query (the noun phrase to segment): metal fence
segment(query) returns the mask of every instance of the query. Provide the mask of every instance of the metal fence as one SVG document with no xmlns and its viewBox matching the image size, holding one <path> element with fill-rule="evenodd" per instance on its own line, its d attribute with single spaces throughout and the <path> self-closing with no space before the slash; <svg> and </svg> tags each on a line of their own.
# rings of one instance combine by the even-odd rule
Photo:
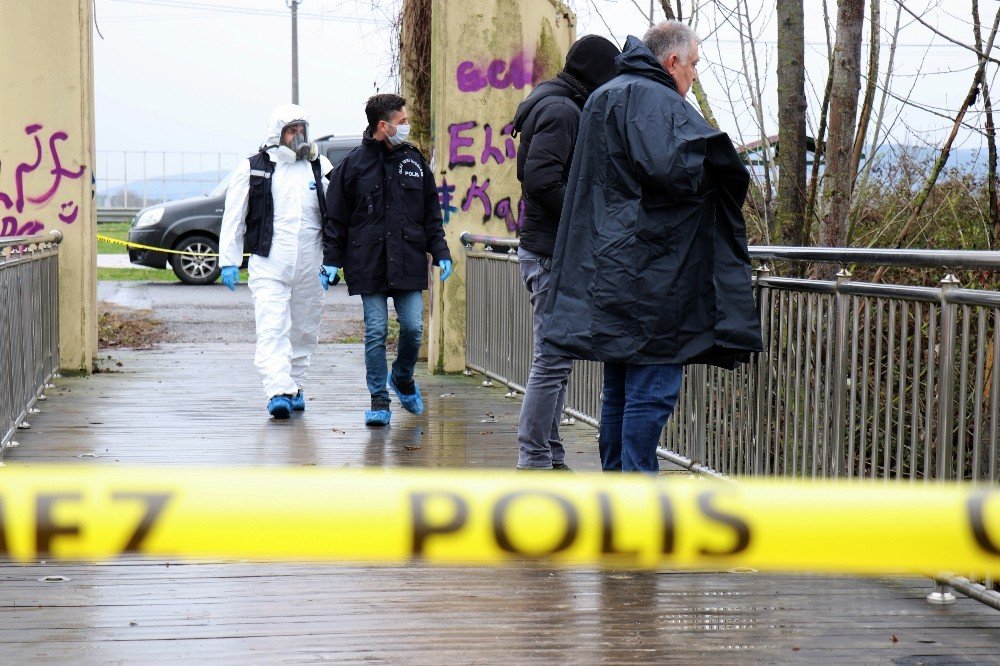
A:
<svg viewBox="0 0 1000 666">
<path fill-rule="evenodd" d="M 688 366 L 673 416 L 666 424 L 658 453 L 661 458 L 702 474 L 822 478 L 900 479 L 909 481 L 958 480 L 997 484 L 1000 471 L 1000 291 L 961 288 L 951 270 L 1000 271 L 1000 252 L 756 247 L 749 252 L 761 264 L 754 274 L 754 290 L 763 331 L 764 351 L 733 372 L 705 366 Z M 517 240 L 463 234 L 467 260 L 467 367 L 522 392 L 528 376 L 532 346 L 530 305 L 516 265 Z M 936 287 L 854 282 L 849 271 L 842 268 L 834 281 L 779 276 L 766 264 L 772 261 L 942 269 L 943 278 Z M 572 374 L 566 402 L 568 413 L 596 427 L 599 416 L 603 369 L 597 362 L 578 362 Z M 1000 609 L 1000 594 L 951 576 L 946 581 L 964 593 Z M 931 600 L 949 600 L 941 587 Z"/>
<path fill-rule="evenodd" d="M 36 402 L 45 400 L 44 391 L 59 370 L 59 320 L 58 275 L 59 245 L 62 239 L 61 231 L 54 231 L 38 236 L 0 239 L 0 308 L 4 314 L 0 321 L 0 456 L 9 446 L 16 446 L 14 439 L 17 429 L 27 427 L 27 416 L 36 411 Z"/>
<path fill-rule="evenodd" d="M 241 156 L 236 153 L 181 151 L 98 151 L 97 157 L 96 176 L 97 206 L 102 209 L 129 208 L 136 209 L 168 201 L 208 194 L 229 172 L 239 161 Z"/>
</svg>

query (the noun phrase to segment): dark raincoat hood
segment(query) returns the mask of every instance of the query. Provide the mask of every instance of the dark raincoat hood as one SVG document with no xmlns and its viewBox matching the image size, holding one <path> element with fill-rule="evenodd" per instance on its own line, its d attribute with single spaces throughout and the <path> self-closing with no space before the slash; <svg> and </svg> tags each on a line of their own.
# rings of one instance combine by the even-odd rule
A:
<svg viewBox="0 0 1000 666">
<path fill-rule="evenodd" d="M 583 113 L 555 246 L 542 352 L 599 361 L 637 364 L 676 363 L 707 363 L 730 368 L 762 349 L 759 319 L 753 295 L 744 219 L 741 212 L 750 178 L 728 136 L 707 123 L 678 93 L 675 82 L 641 41 L 630 36 L 618 61 L 619 75 L 590 96 Z"/>
</svg>

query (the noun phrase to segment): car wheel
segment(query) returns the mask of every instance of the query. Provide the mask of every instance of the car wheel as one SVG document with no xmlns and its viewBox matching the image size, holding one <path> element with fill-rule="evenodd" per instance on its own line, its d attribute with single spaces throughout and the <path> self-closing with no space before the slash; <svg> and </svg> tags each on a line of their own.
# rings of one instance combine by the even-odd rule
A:
<svg viewBox="0 0 1000 666">
<path fill-rule="evenodd" d="M 172 249 L 183 252 L 191 252 L 196 254 L 171 254 L 171 263 L 173 270 L 179 279 L 186 284 L 199 285 L 211 284 L 216 281 L 221 272 L 218 256 L 199 256 L 209 254 L 218 255 L 218 244 L 215 239 L 205 236 L 191 236 L 184 239 Z"/>
</svg>

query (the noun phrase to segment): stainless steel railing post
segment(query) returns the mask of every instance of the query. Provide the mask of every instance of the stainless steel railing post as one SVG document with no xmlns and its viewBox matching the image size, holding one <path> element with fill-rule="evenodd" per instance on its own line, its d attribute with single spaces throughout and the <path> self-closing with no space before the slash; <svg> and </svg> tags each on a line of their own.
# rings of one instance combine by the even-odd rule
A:
<svg viewBox="0 0 1000 666">
<path fill-rule="evenodd" d="M 832 460 L 828 473 L 823 475 L 834 477 L 840 475 L 845 443 L 845 418 L 847 410 L 848 357 L 849 351 L 847 342 L 849 321 L 850 297 L 842 291 L 843 285 L 850 281 L 851 273 L 845 269 L 841 269 L 836 276 L 836 290 L 833 301 L 835 310 L 834 315 L 835 336 L 834 343 L 834 387 L 832 425 Z"/>
<path fill-rule="evenodd" d="M 941 280 L 941 333 L 938 360 L 940 368 L 938 376 L 938 430 L 936 479 L 941 480 L 951 480 L 955 478 L 956 471 L 951 459 L 953 439 L 954 404 L 954 375 L 957 320 L 957 305 L 948 301 L 949 292 L 959 286 L 959 280 L 950 273 Z"/>
</svg>

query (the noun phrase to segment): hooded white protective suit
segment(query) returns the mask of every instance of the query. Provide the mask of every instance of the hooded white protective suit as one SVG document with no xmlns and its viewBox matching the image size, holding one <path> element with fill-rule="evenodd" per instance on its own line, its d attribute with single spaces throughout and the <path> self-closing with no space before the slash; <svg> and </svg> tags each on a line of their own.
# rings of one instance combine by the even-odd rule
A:
<svg viewBox="0 0 1000 666">
<path fill-rule="evenodd" d="M 309 122 L 305 110 L 295 104 L 276 107 L 270 118 L 265 146 L 274 166 L 271 189 L 274 205 L 273 239 L 268 257 L 252 255 L 249 261 L 249 285 L 254 301 L 257 338 L 255 360 L 267 397 L 283 394 L 293 395 L 303 387 L 311 356 L 318 341 L 317 333 L 323 311 L 323 293 L 318 277 L 322 261 L 322 222 L 312 167 L 308 160 L 297 160 L 289 149 L 280 147 L 283 128 L 294 121 Z M 238 166 L 229 183 L 220 235 L 220 266 L 241 266 L 248 205 L 250 163 L 248 159 Z M 332 165 L 326 157 L 319 156 L 324 192 Z"/>
</svg>

